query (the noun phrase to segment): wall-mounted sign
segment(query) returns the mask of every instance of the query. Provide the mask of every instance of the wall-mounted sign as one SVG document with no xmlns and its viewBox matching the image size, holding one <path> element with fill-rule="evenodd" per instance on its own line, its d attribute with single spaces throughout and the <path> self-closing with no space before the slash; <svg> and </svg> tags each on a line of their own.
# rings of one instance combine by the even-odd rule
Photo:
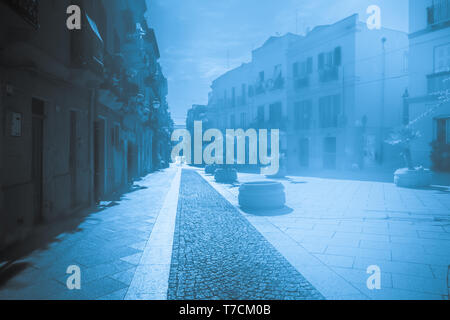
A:
<svg viewBox="0 0 450 320">
<path fill-rule="evenodd" d="M 12 137 L 21 137 L 22 135 L 22 114 L 20 113 L 12 112 L 11 115 L 11 130 L 10 132 Z"/>
</svg>

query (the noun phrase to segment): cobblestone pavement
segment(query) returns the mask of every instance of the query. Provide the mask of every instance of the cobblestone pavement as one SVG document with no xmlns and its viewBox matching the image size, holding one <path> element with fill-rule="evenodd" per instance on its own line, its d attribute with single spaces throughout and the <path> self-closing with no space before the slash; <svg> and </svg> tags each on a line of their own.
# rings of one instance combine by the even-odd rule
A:
<svg viewBox="0 0 450 320">
<path fill-rule="evenodd" d="M 321 294 L 274 249 L 244 217 L 193 170 L 184 170 L 182 175 L 172 258 L 172 262 L 169 283 L 168 299 L 322 299 Z"/>
<path fill-rule="evenodd" d="M 7 272 L 0 273 L 0 299 L 101 299 L 122 300 L 126 294 L 141 258 L 143 250 L 150 235 L 155 221 L 176 171 L 175 167 L 162 171 L 154 173 L 135 184 L 136 191 L 124 195 L 119 202 L 114 202 L 99 212 L 88 215 L 81 223 L 75 220 L 73 231 L 62 233 L 45 246 L 35 251 L 26 257 L 14 262 Z M 66 271 L 69 265 L 78 265 L 81 270 L 81 290 L 69 291 L 66 286 L 67 276 Z M 46 230 L 48 234 L 54 230 Z"/>
<path fill-rule="evenodd" d="M 287 202 L 290 212 L 268 214 L 261 216 L 242 213 L 252 225 L 282 253 L 327 299 L 448 299 L 447 275 L 450 262 L 450 187 L 435 186 L 427 189 L 414 189 L 398 188 L 392 183 L 338 179 L 329 179 L 295 176 L 279 180 L 286 188 Z M 214 183 L 213 177 L 202 174 L 203 177 L 233 204 L 237 207 L 238 185 L 221 185 Z M 369 290 L 365 284 L 369 276 L 366 271 L 370 265 L 378 265 L 381 270 L 381 290 Z M 267 179 L 257 174 L 238 173 L 240 183 Z"/>
</svg>

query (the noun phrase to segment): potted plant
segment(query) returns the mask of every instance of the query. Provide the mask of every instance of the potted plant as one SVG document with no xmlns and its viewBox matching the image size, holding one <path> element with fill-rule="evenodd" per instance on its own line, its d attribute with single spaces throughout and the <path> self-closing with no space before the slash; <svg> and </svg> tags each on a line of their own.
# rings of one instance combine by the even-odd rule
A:
<svg viewBox="0 0 450 320">
<path fill-rule="evenodd" d="M 411 153 L 411 144 L 420 137 L 420 132 L 416 130 L 409 124 L 404 126 L 392 133 L 386 142 L 391 145 L 399 147 L 402 150 L 401 155 L 406 166 L 407 167 L 396 170 L 394 174 L 394 182 L 397 186 L 402 187 L 414 188 L 417 187 L 425 187 L 431 185 L 431 171 L 420 166 L 416 166 L 414 165 Z"/>
<path fill-rule="evenodd" d="M 205 173 L 207 174 L 214 175 L 215 172 L 217 168 L 217 165 L 216 164 L 212 164 L 210 165 L 206 165 L 205 168 Z"/>
<path fill-rule="evenodd" d="M 223 165 L 225 166 L 219 167 L 221 168 L 216 168 L 214 175 L 216 182 L 223 183 L 233 183 L 237 181 L 238 179 L 237 170 L 232 167 L 234 166 Z"/>
</svg>

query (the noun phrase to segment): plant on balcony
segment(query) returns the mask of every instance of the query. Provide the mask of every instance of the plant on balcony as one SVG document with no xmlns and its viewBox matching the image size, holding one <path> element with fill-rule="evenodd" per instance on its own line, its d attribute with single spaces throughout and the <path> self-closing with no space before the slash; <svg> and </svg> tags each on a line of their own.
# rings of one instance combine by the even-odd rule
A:
<svg viewBox="0 0 450 320">
<path fill-rule="evenodd" d="M 274 80 L 272 89 L 274 90 L 283 89 L 284 85 L 284 79 L 280 73 L 275 80 Z"/>
<path fill-rule="evenodd" d="M 254 91 L 255 95 L 257 95 L 264 94 L 266 90 L 265 89 L 264 82 L 260 81 L 261 82 L 256 83 L 254 87 Z"/>
</svg>

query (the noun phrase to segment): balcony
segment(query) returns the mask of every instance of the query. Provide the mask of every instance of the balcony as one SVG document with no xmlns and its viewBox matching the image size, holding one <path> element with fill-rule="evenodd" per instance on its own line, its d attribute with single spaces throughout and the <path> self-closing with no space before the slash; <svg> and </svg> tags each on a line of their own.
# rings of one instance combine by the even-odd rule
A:
<svg viewBox="0 0 450 320">
<path fill-rule="evenodd" d="M 256 84 L 255 83 L 254 90 L 255 95 L 259 95 L 264 94 L 266 90 L 265 89 L 264 83 L 262 82 L 260 82 Z"/>
<path fill-rule="evenodd" d="M 427 76 L 428 84 L 428 94 L 435 95 L 439 95 L 450 89 L 450 71 L 447 71 L 443 72 L 431 74 Z"/>
<path fill-rule="evenodd" d="M 262 121 L 262 119 L 258 119 L 251 123 L 249 127 L 251 128 L 260 129 L 265 129 L 269 130 L 278 129 L 283 132 L 287 130 L 289 122 L 289 120 L 287 117 L 283 117 L 279 119 L 271 119 L 266 121 Z"/>
<path fill-rule="evenodd" d="M 320 82 L 324 83 L 333 81 L 337 81 L 339 78 L 339 67 L 337 66 L 330 66 L 319 71 L 319 78 Z"/>
<path fill-rule="evenodd" d="M 434 2 L 433 6 L 428 7 L 427 10 L 427 20 L 428 26 L 435 26 L 442 23 L 449 22 L 450 22 L 450 0 L 437 0 L 439 1 L 434 1 Z"/>
<path fill-rule="evenodd" d="M 104 58 L 103 54 L 104 50 L 103 40 L 97 28 L 96 23 L 87 15 L 83 15 L 83 26 L 81 30 L 76 30 L 72 31 L 71 46 L 71 51 L 73 71 L 73 81 L 82 85 L 95 86 L 101 83 L 103 76 L 104 66 L 103 62 Z"/>
<path fill-rule="evenodd" d="M 303 76 L 305 77 L 302 77 L 294 79 L 294 89 L 300 90 L 305 88 L 309 87 L 310 81 L 309 77 L 307 76 Z"/>
</svg>

